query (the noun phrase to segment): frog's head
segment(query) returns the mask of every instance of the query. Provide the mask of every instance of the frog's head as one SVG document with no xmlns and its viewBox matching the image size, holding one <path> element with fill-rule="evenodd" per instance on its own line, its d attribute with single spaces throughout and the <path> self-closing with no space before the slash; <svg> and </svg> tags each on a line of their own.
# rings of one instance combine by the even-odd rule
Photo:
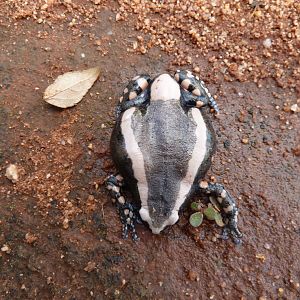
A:
<svg viewBox="0 0 300 300">
<path fill-rule="evenodd" d="M 154 234 L 158 234 L 167 226 L 175 224 L 178 220 L 179 219 L 178 212 L 177 210 L 173 209 L 174 210 L 169 210 L 165 208 L 163 209 L 151 207 L 142 207 L 139 212 L 141 217 L 144 221 L 148 223 L 150 228 Z"/>
</svg>

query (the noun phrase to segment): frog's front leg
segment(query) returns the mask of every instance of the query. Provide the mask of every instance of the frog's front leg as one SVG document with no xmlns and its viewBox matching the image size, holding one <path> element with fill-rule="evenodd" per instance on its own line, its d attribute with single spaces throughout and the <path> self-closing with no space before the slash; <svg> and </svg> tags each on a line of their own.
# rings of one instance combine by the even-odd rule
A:
<svg viewBox="0 0 300 300">
<path fill-rule="evenodd" d="M 130 81 L 124 90 L 117 107 L 117 116 L 124 111 L 132 107 L 146 105 L 149 100 L 149 90 L 147 90 L 148 86 L 151 81 L 151 77 L 147 74 L 143 74 L 135 77 Z"/>
<path fill-rule="evenodd" d="M 106 187 L 111 193 L 116 204 L 119 214 L 121 222 L 123 226 L 122 234 L 123 238 L 128 238 L 128 231 L 132 231 L 132 238 L 135 242 L 139 239 L 135 229 L 135 225 L 138 221 L 138 211 L 133 204 L 126 202 L 124 197 L 121 193 L 121 188 L 123 185 L 123 180 L 122 176 L 118 175 L 115 176 L 111 175 L 106 179 Z"/>
<path fill-rule="evenodd" d="M 195 107 L 199 108 L 203 106 L 208 105 L 215 110 L 218 114 L 219 110 L 217 103 L 209 92 L 203 81 L 201 81 L 198 77 L 193 75 L 190 71 L 177 70 L 174 76 L 176 81 L 179 83 L 182 89 L 182 97 L 183 105 L 187 107 Z"/>
<path fill-rule="evenodd" d="M 216 183 L 212 183 L 205 181 L 201 181 L 199 185 L 200 189 L 212 197 L 217 200 L 216 203 L 220 208 L 225 221 L 225 225 L 223 233 L 224 238 L 228 238 L 228 233 L 232 237 L 234 242 L 237 244 L 241 242 L 242 233 L 238 230 L 237 223 L 238 209 L 235 202 L 234 198 L 230 195 L 228 191 L 226 191 L 223 185 Z"/>
</svg>

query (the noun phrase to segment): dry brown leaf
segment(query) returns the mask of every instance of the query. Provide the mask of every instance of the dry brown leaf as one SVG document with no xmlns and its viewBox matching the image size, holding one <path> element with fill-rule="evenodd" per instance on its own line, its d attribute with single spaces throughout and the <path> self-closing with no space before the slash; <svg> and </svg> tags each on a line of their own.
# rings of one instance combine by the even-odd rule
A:
<svg viewBox="0 0 300 300">
<path fill-rule="evenodd" d="M 62 108 L 72 107 L 73 106 L 80 102 L 83 97 L 91 87 L 100 74 L 100 67 L 96 67 L 85 70 L 79 71 L 68 72 L 62 75 L 58 76 L 54 83 L 47 87 L 44 93 L 44 100 L 48 103 L 55 106 Z"/>
</svg>

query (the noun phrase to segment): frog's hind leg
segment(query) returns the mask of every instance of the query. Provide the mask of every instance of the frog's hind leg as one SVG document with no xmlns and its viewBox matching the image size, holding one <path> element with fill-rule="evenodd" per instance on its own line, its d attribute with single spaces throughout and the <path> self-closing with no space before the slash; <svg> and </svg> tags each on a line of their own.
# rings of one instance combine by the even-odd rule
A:
<svg viewBox="0 0 300 300">
<path fill-rule="evenodd" d="M 136 222 L 138 222 L 138 213 L 136 208 L 130 203 L 126 202 L 124 197 L 121 192 L 121 188 L 123 185 L 123 179 L 121 175 L 115 175 L 117 176 L 110 175 L 106 180 L 106 188 L 110 191 L 112 196 L 115 201 L 123 227 L 122 234 L 123 238 L 128 238 L 128 231 L 132 231 L 132 239 L 135 241 L 139 240 L 135 227 Z"/>
<path fill-rule="evenodd" d="M 227 238 L 229 233 L 232 238 L 234 242 L 238 244 L 241 240 L 242 235 L 237 226 L 238 209 L 235 202 L 234 198 L 230 195 L 228 191 L 226 191 L 223 185 L 216 183 L 212 183 L 204 181 L 201 181 L 199 185 L 200 189 L 218 201 L 214 202 L 213 204 L 217 204 L 221 210 L 225 223 L 223 234 L 223 238 Z"/>
<path fill-rule="evenodd" d="M 120 98 L 119 104 L 117 108 L 117 114 L 122 112 L 126 110 L 131 107 L 144 105 L 148 102 L 149 98 L 149 96 L 147 92 L 147 89 L 151 80 L 150 76 L 147 74 L 143 74 L 135 77 L 130 81 L 124 90 L 122 95 Z"/>
<path fill-rule="evenodd" d="M 198 78 L 198 77 L 193 75 L 190 71 L 177 70 L 174 76 L 176 81 L 179 83 L 182 88 L 183 100 L 183 104 L 187 107 L 197 107 L 199 108 L 203 106 L 208 105 L 215 110 L 218 114 L 219 110 L 217 103 L 209 92 L 203 81 Z"/>
</svg>

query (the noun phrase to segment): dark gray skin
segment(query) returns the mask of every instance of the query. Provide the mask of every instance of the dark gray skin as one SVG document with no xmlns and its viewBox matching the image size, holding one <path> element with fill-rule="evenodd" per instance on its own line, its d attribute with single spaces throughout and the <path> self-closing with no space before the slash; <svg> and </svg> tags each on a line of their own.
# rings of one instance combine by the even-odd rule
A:
<svg viewBox="0 0 300 300">
<path fill-rule="evenodd" d="M 130 119 L 130 126 L 139 149 L 143 157 L 144 167 L 148 189 L 147 200 L 147 216 L 141 213 L 142 218 L 147 222 L 154 233 L 159 233 L 161 229 L 176 222 L 178 218 L 178 212 L 174 212 L 174 207 L 179 191 L 180 183 L 187 173 L 189 163 L 196 145 L 196 124 L 192 116 L 191 108 L 199 108 L 208 105 L 218 112 L 217 104 L 211 96 L 202 81 L 185 71 L 177 71 L 175 78 L 180 88 L 180 95 L 177 100 L 171 98 L 166 101 L 160 100 L 152 101 L 151 96 L 155 95 L 152 86 L 156 78 L 152 79 L 147 75 L 142 75 L 129 83 L 117 108 L 117 120 L 111 138 L 111 151 L 114 162 L 122 177 L 110 176 L 107 181 L 107 186 L 116 200 L 123 226 L 123 236 L 127 237 L 128 230 L 132 231 L 133 239 L 137 239 L 134 224 L 138 218 L 138 210 L 141 204 L 141 199 L 133 164 L 132 159 L 138 160 L 137 156 L 129 157 L 121 127 L 123 114 L 132 107 L 136 108 Z M 223 212 L 223 216 L 227 224 L 224 231 L 232 236 L 235 242 L 239 242 L 241 235 L 237 227 L 237 210 L 234 200 L 222 185 L 204 182 L 198 183 L 205 175 L 211 164 L 211 160 L 216 148 L 216 140 L 213 128 L 205 112 L 201 108 L 201 112 L 206 128 L 206 140 L 205 155 L 198 168 L 187 195 L 184 200 L 185 204 L 196 192 L 201 191 L 217 199 L 220 208 Z M 121 192 L 123 185 L 129 189 L 135 202 L 135 206 L 125 202 Z M 133 98 L 131 92 L 135 93 Z M 171 86 L 174 84 L 170 81 Z"/>
<path fill-rule="evenodd" d="M 150 201 L 154 203 L 162 202 L 161 198 L 167 199 L 172 198 L 178 189 L 177 182 L 181 180 L 186 170 L 189 157 L 189 149 L 187 145 L 194 145 L 194 123 L 187 117 L 188 110 L 184 110 L 179 103 L 161 102 L 151 104 L 143 115 L 143 107 L 140 112 L 135 115 L 135 124 L 133 125 L 141 138 L 139 144 L 145 155 L 149 151 L 149 160 L 154 162 L 163 161 L 163 163 L 154 165 L 150 163 L 147 172 L 149 182 L 151 182 L 150 197 Z M 127 154 L 124 139 L 120 128 L 122 113 L 117 119 L 111 138 L 111 149 L 112 157 L 116 167 L 124 179 L 125 186 L 130 190 L 136 205 L 140 206 L 140 197 L 137 186 L 137 181 L 134 176 L 132 168 L 132 163 Z M 204 177 L 211 164 L 211 160 L 216 148 L 216 138 L 212 125 L 204 111 L 201 112 L 208 130 L 207 141 L 207 149 L 206 156 L 201 165 L 199 166 L 189 198 L 199 189 L 198 181 Z M 151 136 L 151 132 L 157 133 L 147 145 L 143 145 L 143 136 Z M 166 205 L 158 205 L 164 214 L 170 214 L 170 208 Z M 146 124 L 149 126 L 138 126 L 141 124 Z M 161 118 L 161 116 L 167 116 L 167 118 Z M 182 128 L 179 132 L 178 128 Z"/>
</svg>

